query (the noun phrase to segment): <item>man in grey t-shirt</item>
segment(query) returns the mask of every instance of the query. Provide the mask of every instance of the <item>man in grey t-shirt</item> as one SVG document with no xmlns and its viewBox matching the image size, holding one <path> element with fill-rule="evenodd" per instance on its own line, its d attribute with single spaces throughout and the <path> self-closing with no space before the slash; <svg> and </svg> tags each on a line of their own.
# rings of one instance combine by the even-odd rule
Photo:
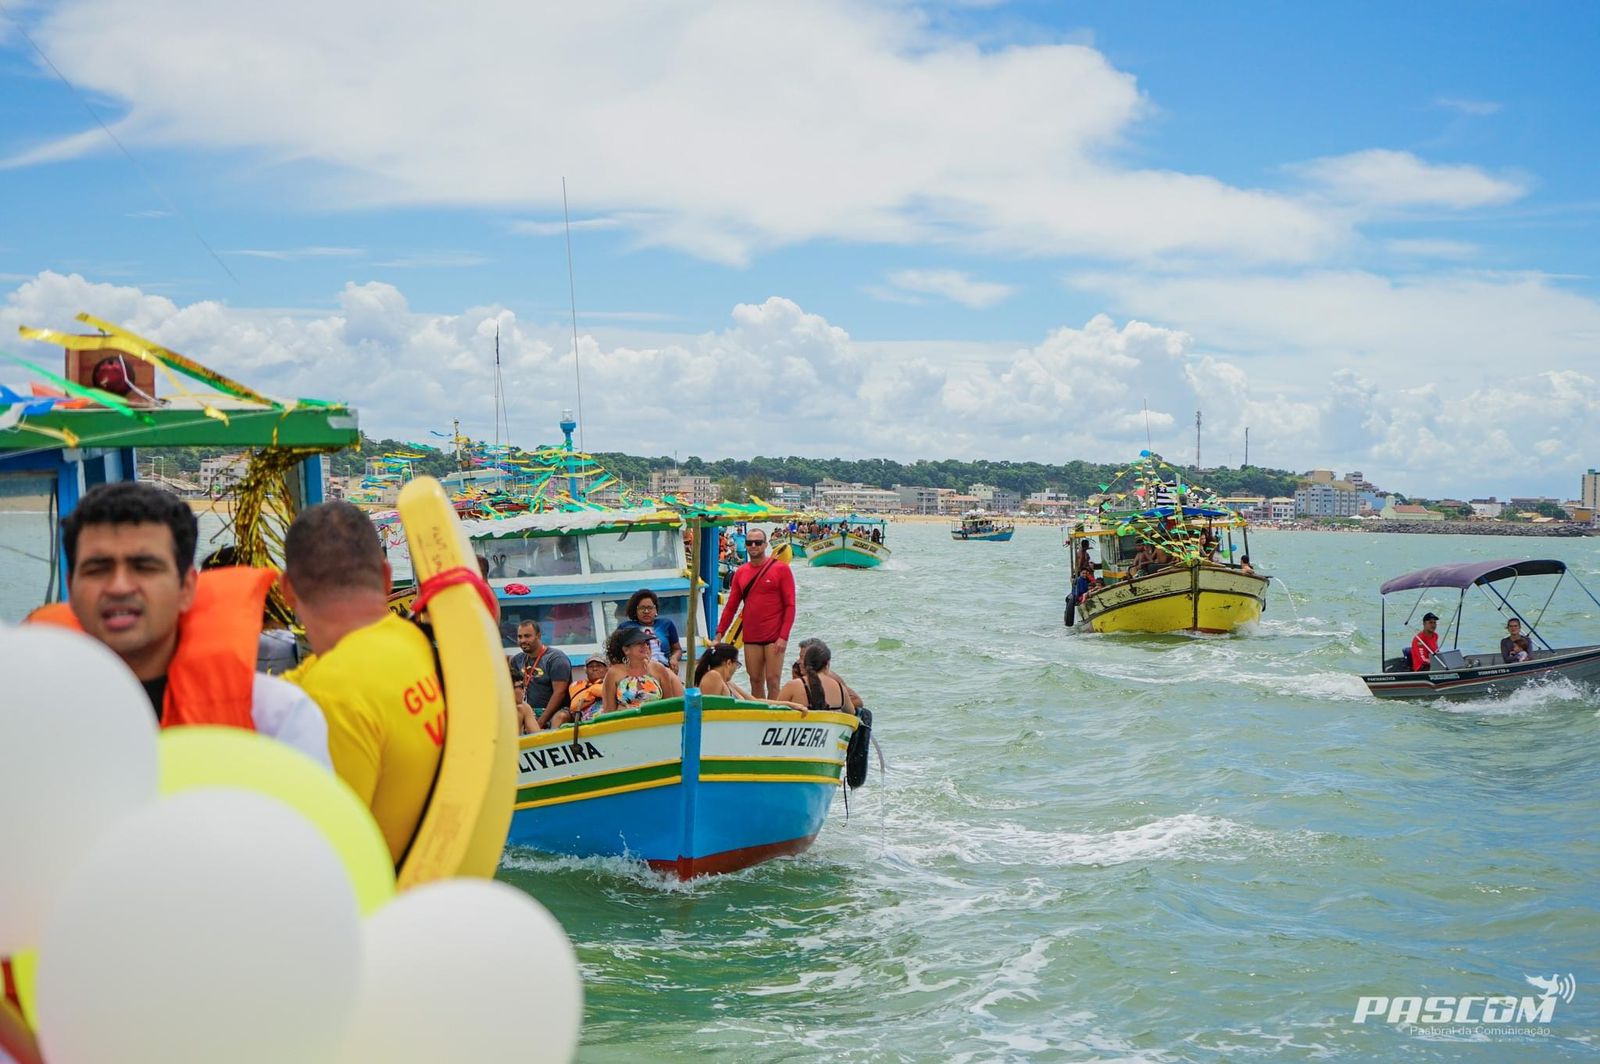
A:
<svg viewBox="0 0 1600 1064">
<path fill-rule="evenodd" d="M 526 680 L 525 697 L 526 714 L 519 706 L 519 712 L 525 733 L 544 728 L 555 713 L 567 706 L 571 674 L 570 660 L 562 651 L 543 645 L 541 627 L 535 620 L 525 620 L 518 625 L 517 638 L 521 652 L 512 657 L 512 667 L 523 674 Z"/>
</svg>

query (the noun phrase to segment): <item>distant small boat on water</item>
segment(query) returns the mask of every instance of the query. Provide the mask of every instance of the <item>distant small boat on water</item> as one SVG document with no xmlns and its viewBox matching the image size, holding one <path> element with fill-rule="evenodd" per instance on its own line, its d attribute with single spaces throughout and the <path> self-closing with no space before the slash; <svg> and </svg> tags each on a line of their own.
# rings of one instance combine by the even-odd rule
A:
<svg viewBox="0 0 1600 1064">
<path fill-rule="evenodd" d="M 1015 523 L 997 521 L 995 516 L 977 510 L 963 515 L 959 523 L 951 527 L 952 539 L 963 541 L 1007 542 L 1011 540 L 1015 530 Z"/>
</svg>

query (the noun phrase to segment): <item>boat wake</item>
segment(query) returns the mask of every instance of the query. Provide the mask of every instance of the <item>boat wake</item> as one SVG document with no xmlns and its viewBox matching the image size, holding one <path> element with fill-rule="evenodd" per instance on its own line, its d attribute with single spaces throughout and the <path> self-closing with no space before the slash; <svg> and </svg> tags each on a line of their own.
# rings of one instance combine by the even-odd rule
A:
<svg viewBox="0 0 1600 1064">
<path fill-rule="evenodd" d="M 1503 695 L 1464 700 L 1433 699 L 1426 702 L 1429 707 L 1447 714 L 1481 716 L 1510 716 L 1525 715 L 1553 708 L 1595 705 L 1596 693 L 1594 688 L 1559 677 L 1527 683 Z"/>
<path fill-rule="evenodd" d="M 1288 842 L 1283 836 L 1224 818 L 1188 813 L 1160 819 L 1135 827 L 1105 832 L 1043 832 L 1014 823 L 994 822 L 961 826 L 948 839 L 921 846 L 900 844 L 895 847 L 919 862 L 929 859 L 952 856 L 969 863 L 1017 866 L 1062 867 L 1107 867 L 1143 861 L 1176 860 L 1234 861 L 1282 849 Z"/>
</svg>

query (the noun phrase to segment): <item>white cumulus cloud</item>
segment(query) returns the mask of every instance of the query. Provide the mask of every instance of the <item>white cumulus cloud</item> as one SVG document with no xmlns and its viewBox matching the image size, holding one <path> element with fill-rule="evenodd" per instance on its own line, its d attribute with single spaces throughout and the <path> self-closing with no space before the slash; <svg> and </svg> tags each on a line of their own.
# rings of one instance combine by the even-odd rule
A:
<svg viewBox="0 0 1600 1064">
<path fill-rule="evenodd" d="M 1433 206 L 1459 209 L 1503 204 L 1517 199 L 1526 193 L 1525 181 L 1490 175 L 1480 168 L 1468 165 L 1428 163 L 1409 152 L 1380 149 L 1370 149 L 1349 154 L 1320 158 L 1291 168 L 1336 200 L 1358 206 L 1378 209 Z"/>
</svg>

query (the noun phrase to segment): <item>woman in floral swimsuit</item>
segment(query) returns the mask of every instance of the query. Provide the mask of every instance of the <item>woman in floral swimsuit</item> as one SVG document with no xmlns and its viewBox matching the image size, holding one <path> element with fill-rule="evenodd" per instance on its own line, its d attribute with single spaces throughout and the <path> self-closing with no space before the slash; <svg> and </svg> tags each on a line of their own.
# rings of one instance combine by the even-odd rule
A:
<svg viewBox="0 0 1600 1064">
<path fill-rule="evenodd" d="M 607 657 L 613 663 L 604 680 L 602 713 L 639 707 L 649 701 L 682 696 L 684 689 L 682 682 L 675 674 L 653 659 L 651 651 L 651 632 L 647 629 L 635 627 L 616 631 L 608 640 Z"/>
</svg>

